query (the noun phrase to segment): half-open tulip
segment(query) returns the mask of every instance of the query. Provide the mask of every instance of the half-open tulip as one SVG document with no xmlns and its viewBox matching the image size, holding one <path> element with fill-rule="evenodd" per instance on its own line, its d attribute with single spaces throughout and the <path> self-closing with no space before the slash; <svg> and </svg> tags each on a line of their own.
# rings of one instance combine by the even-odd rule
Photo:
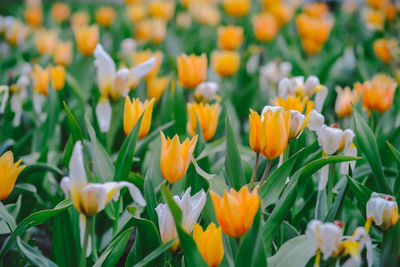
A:
<svg viewBox="0 0 400 267">
<path fill-rule="evenodd" d="M 196 103 L 187 103 L 187 107 L 189 118 L 187 125 L 187 130 L 190 135 L 193 136 L 195 135 L 197 126 L 197 121 L 199 121 L 200 126 L 205 142 L 213 138 L 215 134 L 217 128 L 219 111 L 219 103 L 212 104 Z"/>
<path fill-rule="evenodd" d="M 195 223 L 193 229 L 193 238 L 201 254 L 206 261 L 210 267 L 215 267 L 219 266 L 222 260 L 224 255 L 224 251 L 222 239 L 222 233 L 221 228 L 216 226 L 214 223 L 210 223 L 204 232 L 203 229 L 199 224 Z"/>
<path fill-rule="evenodd" d="M 38 52 L 42 55 L 46 54 L 50 54 L 52 53 L 54 48 L 57 41 L 57 37 L 54 31 L 42 29 L 37 32 L 35 38 L 35 45 Z"/>
<path fill-rule="evenodd" d="M 154 17 L 155 18 L 160 18 L 166 21 L 170 21 L 174 15 L 175 5 L 175 1 L 173 0 L 151 0 L 148 7 L 150 16 Z"/>
<path fill-rule="evenodd" d="M 116 16 L 116 12 L 115 12 L 114 8 L 110 7 L 100 7 L 100 8 L 96 10 L 95 15 L 96 22 L 101 26 L 105 27 L 109 27 L 114 21 Z"/>
<path fill-rule="evenodd" d="M 229 16 L 236 17 L 240 17 L 245 16 L 249 13 L 251 5 L 251 0 L 223 0 L 222 2 L 224 10 Z"/>
<path fill-rule="evenodd" d="M 0 201 L 3 200 L 8 197 L 11 193 L 13 189 L 18 176 L 20 173 L 25 167 L 26 166 L 20 165 L 22 161 L 23 160 L 20 160 L 15 163 L 14 162 L 14 157 L 12 152 L 10 151 L 9 151 L 5 153 L 0 157 Z"/>
<path fill-rule="evenodd" d="M 353 110 L 352 105 L 355 105 L 358 101 L 360 97 L 357 91 L 355 90 L 351 90 L 350 87 L 345 87 L 343 90 L 342 88 L 337 86 L 336 88 L 337 96 L 335 104 L 335 110 L 336 114 L 340 117 L 345 117 L 350 116 Z"/>
<path fill-rule="evenodd" d="M 47 95 L 48 91 L 48 88 L 50 80 L 50 72 L 48 68 L 43 69 L 43 68 L 36 64 L 33 69 L 32 73 L 33 87 L 34 91 L 39 93 L 43 95 Z"/>
<path fill-rule="evenodd" d="M 190 89 L 194 88 L 206 79 L 207 69 L 207 58 L 205 54 L 203 54 L 200 56 L 196 56 L 193 54 L 189 56 L 185 54 L 181 54 L 183 55 L 177 57 L 178 76 L 179 82 L 183 87 Z"/>
<path fill-rule="evenodd" d="M 68 19 L 70 15 L 71 11 L 70 7 L 66 4 L 61 2 L 58 2 L 54 4 L 51 9 L 51 16 L 53 20 L 59 23 L 61 23 Z"/>
<path fill-rule="evenodd" d="M 373 220 L 377 226 L 381 229 L 385 231 L 389 230 L 392 226 L 396 224 L 397 220 L 399 219 L 398 208 L 397 203 L 392 196 L 374 193 L 371 194 L 370 200 L 368 200 L 366 208 L 367 222 L 366 228 L 369 229 L 369 226 Z"/>
<path fill-rule="evenodd" d="M 70 20 L 72 28 L 84 26 L 87 26 L 90 20 L 89 15 L 87 12 L 83 11 L 78 11 L 72 15 Z"/>
<path fill-rule="evenodd" d="M 157 101 L 160 99 L 168 85 L 170 81 L 170 77 L 168 76 L 164 76 L 162 77 L 157 77 L 150 79 L 147 83 L 147 94 L 149 99 L 153 98 Z"/>
<path fill-rule="evenodd" d="M 206 195 L 203 189 L 191 197 L 190 192 L 192 188 L 188 187 L 181 199 L 178 195 L 173 196 L 173 198 L 176 203 L 180 208 L 182 212 L 182 219 L 181 226 L 183 230 L 190 234 L 192 231 L 194 224 L 197 220 L 201 213 L 206 201 Z M 177 237 L 177 232 L 174 220 L 170 210 L 167 204 L 159 204 L 156 208 L 157 213 L 161 238 L 164 244 L 165 243 Z M 170 248 L 171 251 L 174 252 L 180 247 L 180 243 L 178 238 Z"/>
<path fill-rule="evenodd" d="M 187 170 L 191 160 L 196 144 L 198 136 L 195 136 L 190 140 L 187 138 L 181 145 L 177 134 L 172 138 L 174 139 L 166 138 L 163 132 L 160 132 L 161 136 L 161 149 L 160 166 L 161 172 L 164 178 L 170 183 L 174 183 L 181 179 L 185 174 Z"/>
<path fill-rule="evenodd" d="M 72 42 L 69 41 L 65 42 L 61 42 L 59 41 L 55 44 L 52 55 L 53 57 L 54 63 L 58 65 L 67 66 L 71 64 L 73 59 L 73 46 Z"/>
<path fill-rule="evenodd" d="M 147 14 L 147 6 L 141 3 L 134 3 L 136 4 L 131 4 L 126 7 L 128 9 L 126 9 L 129 20 L 133 23 L 138 23 L 146 18 Z"/>
<path fill-rule="evenodd" d="M 234 51 L 213 51 L 211 55 L 211 65 L 214 71 L 220 75 L 221 76 L 225 77 L 234 75 L 238 70 L 240 65 L 240 55 L 238 52 Z"/>
<path fill-rule="evenodd" d="M 125 100 L 124 123 L 124 130 L 127 136 L 131 132 L 134 127 L 142 114 L 143 116 L 140 127 L 139 132 L 139 139 L 144 138 L 148 133 L 150 129 L 152 116 L 153 106 L 156 99 L 147 100 L 143 103 L 138 99 L 132 99 L 132 103 L 128 96 L 126 96 Z"/>
<path fill-rule="evenodd" d="M 386 64 L 390 62 L 395 56 L 396 53 L 398 49 L 398 44 L 396 39 L 386 39 L 382 38 L 374 41 L 373 46 L 375 55 L 379 58 L 380 58 L 382 62 Z"/>
<path fill-rule="evenodd" d="M 56 66 L 50 68 L 51 76 L 51 83 L 53 88 L 58 91 L 62 89 L 64 87 L 65 83 L 65 68 L 62 66 Z"/>
<path fill-rule="evenodd" d="M 245 185 L 238 192 L 231 188 L 229 193 L 225 189 L 223 197 L 220 196 L 212 191 L 210 193 L 215 211 L 218 222 L 224 233 L 231 237 L 240 237 L 247 233 L 247 231 L 251 228 L 255 216 L 259 208 L 260 200 L 257 187 L 251 193 Z"/>
<path fill-rule="evenodd" d="M 243 29 L 242 27 L 234 26 L 230 25 L 232 26 L 220 27 L 218 29 L 218 47 L 223 50 L 234 50 L 238 49 L 241 45 L 243 41 Z"/>
<path fill-rule="evenodd" d="M 77 47 L 77 48 L 83 55 L 87 56 L 91 56 L 93 53 L 99 41 L 99 30 L 97 25 L 94 25 L 90 26 L 83 26 L 75 27 L 74 30 L 75 39 Z"/>
<path fill-rule="evenodd" d="M 364 82 L 363 87 L 362 85 L 363 90 L 362 105 L 367 109 L 376 111 L 380 113 L 383 113 L 390 109 L 392 104 L 397 84 L 390 76 L 383 74 L 379 74 L 374 76 L 371 80 Z"/>
<path fill-rule="evenodd" d="M 36 6 L 38 7 L 27 7 L 24 14 L 26 23 L 36 28 L 38 28 L 42 25 L 43 19 L 43 11 L 41 6 Z"/>
<path fill-rule="evenodd" d="M 103 184 L 95 183 L 88 183 L 84 165 L 83 152 L 83 147 L 81 141 L 79 141 L 75 144 L 69 164 L 69 177 L 64 177 L 61 182 L 61 187 L 64 191 L 67 197 L 71 196 L 75 208 L 81 213 L 80 218 L 81 246 L 83 242 L 83 234 L 87 231 L 85 228 L 86 217 L 92 217 L 104 209 L 107 203 L 113 199 L 116 200 L 119 198 L 119 193 L 121 188 L 127 187 L 131 196 L 139 206 L 145 206 L 146 202 L 138 188 L 131 183 L 123 181 L 121 182 L 108 182 Z M 86 254 L 90 254 L 91 250 L 91 243 L 89 238 Z"/>
<path fill-rule="evenodd" d="M 268 42 L 273 40 L 277 34 L 278 32 L 278 24 L 274 16 L 270 15 L 272 14 L 264 13 L 266 14 L 261 14 L 253 16 L 252 19 L 253 28 L 256 38 L 261 42 Z"/>
</svg>

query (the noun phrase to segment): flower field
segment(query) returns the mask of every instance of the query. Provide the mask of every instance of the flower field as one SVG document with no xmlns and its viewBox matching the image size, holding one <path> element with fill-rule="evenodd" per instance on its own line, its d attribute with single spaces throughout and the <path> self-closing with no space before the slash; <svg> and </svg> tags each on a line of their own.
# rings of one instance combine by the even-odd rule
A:
<svg viewBox="0 0 400 267">
<path fill-rule="evenodd" d="M 177 0 L 57 1 L 25 0 L 0 3 L 0 266 L 117 266 L 226 267 L 371 266 L 400 267 L 400 224 L 398 206 L 400 199 L 400 93 L 397 88 L 400 81 L 399 18 L 400 2 L 389 0 L 302 1 L 298 0 Z"/>
</svg>

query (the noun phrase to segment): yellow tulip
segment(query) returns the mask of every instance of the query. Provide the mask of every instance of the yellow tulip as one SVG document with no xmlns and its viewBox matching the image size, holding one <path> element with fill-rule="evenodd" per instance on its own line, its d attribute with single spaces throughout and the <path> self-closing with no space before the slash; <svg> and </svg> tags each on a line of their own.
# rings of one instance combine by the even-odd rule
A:
<svg viewBox="0 0 400 267">
<path fill-rule="evenodd" d="M 190 135 L 193 136 L 195 135 L 197 126 L 197 120 L 199 120 L 201 130 L 205 141 L 207 141 L 213 138 L 215 134 L 217 128 L 219 111 L 219 103 L 214 104 L 194 103 L 188 103 L 187 108 L 189 116 L 189 120 L 187 124 L 187 130 Z"/>
<path fill-rule="evenodd" d="M 210 193 L 215 211 L 218 222 L 224 233 L 231 237 L 240 237 L 246 234 L 251 227 L 255 216 L 259 208 L 260 200 L 257 187 L 251 193 L 245 185 L 238 192 L 231 188 L 229 193 L 225 189 L 223 197 L 220 196 L 212 191 Z"/>
<path fill-rule="evenodd" d="M 83 55 L 88 56 L 92 55 L 94 50 L 96 46 L 99 41 L 99 30 L 97 25 L 94 25 L 90 26 L 82 26 L 74 28 L 75 40 L 76 40 L 77 48 Z"/>
<path fill-rule="evenodd" d="M 133 99 L 132 103 L 128 96 L 125 99 L 124 123 L 124 130 L 127 136 L 131 132 L 134 127 L 142 114 L 143 116 L 140 127 L 139 132 L 139 139 L 144 138 L 148 133 L 150 129 L 152 116 L 153 107 L 155 99 L 147 100 L 143 103 L 138 99 Z"/>
<path fill-rule="evenodd" d="M 100 8 L 96 10 L 95 15 L 96 22 L 100 25 L 104 27 L 108 27 L 114 22 L 116 15 L 116 14 L 115 10 L 111 7 L 100 7 Z"/>
<path fill-rule="evenodd" d="M 308 114 L 313 108 L 313 103 L 312 101 L 308 101 L 308 97 L 302 97 L 289 95 L 286 99 L 285 99 L 281 97 L 276 98 L 271 101 L 272 105 L 276 106 L 280 106 L 285 110 L 295 110 L 301 113 L 303 113 Z M 305 111 L 305 109 L 306 105 L 307 107 Z"/>
<path fill-rule="evenodd" d="M 220 12 L 218 8 L 215 4 L 199 1 L 194 1 L 194 2 L 190 4 L 189 11 L 190 15 L 197 21 L 201 24 L 204 25 L 215 26 L 219 24 L 221 17 Z"/>
<path fill-rule="evenodd" d="M 219 266 L 222 260 L 224 255 L 224 251 L 222 239 L 222 233 L 221 228 L 216 226 L 214 223 L 210 223 L 204 232 L 202 228 L 199 224 L 195 223 L 193 229 L 193 238 L 201 254 L 206 261 L 210 267 L 215 267 Z"/>
<path fill-rule="evenodd" d="M 37 7 L 27 7 L 24 14 L 26 23 L 36 28 L 38 28 L 42 25 L 43 19 L 43 11 L 40 5 Z"/>
<path fill-rule="evenodd" d="M 172 0 L 151 0 L 149 4 L 149 15 L 155 18 L 160 18 L 166 21 L 170 21 L 174 15 L 175 6 L 175 2 Z"/>
<path fill-rule="evenodd" d="M 242 27 L 232 26 L 227 26 L 225 27 L 219 27 L 218 30 L 218 45 L 220 49 L 225 50 L 234 50 L 238 49 L 241 45 L 243 41 L 243 29 Z"/>
<path fill-rule="evenodd" d="M 234 51 L 214 51 L 211 55 L 211 65 L 214 71 L 219 74 L 219 75 L 224 77 L 233 75 L 238 71 L 240 63 L 240 55 L 238 52 Z"/>
<path fill-rule="evenodd" d="M 34 91 L 42 94 L 43 95 L 47 95 L 48 93 L 48 87 L 50 80 L 50 73 L 48 69 L 47 68 L 43 69 L 43 68 L 36 64 L 34 67 L 32 72 L 33 86 Z"/>
<path fill-rule="evenodd" d="M 43 29 L 38 31 L 35 37 L 35 45 L 38 52 L 42 55 L 46 54 L 50 54 L 53 52 L 55 45 L 57 41 L 57 37 L 54 31 L 48 30 Z"/>
<path fill-rule="evenodd" d="M 275 18 L 275 17 L 268 13 L 263 13 L 265 14 L 256 15 L 252 17 L 252 20 L 253 28 L 256 38 L 261 42 L 268 42 L 274 39 L 278 32 L 278 24 Z"/>
<path fill-rule="evenodd" d="M 318 18 L 322 17 L 328 13 L 329 12 L 329 8 L 327 4 L 323 2 L 315 2 L 313 3 L 307 4 L 304 8 L 304 13 L 311 17 L 315 17 Z"/>
<path fill-rule="evenodd" d="M 190 89 L 194 88 L 206 79 L 207 71 L 207 58 L 205 54 L 203 54 L 200 56 L 196 56 L 193 54 L 189 56 L 185 54 L 181 54 L 183 55 L 177 57 L 178 76 L 179 82 L 183 87 Z"/>
<path fill-rule="evenodd" d="M 149 99 L 153 98 L 157 101 L 160 99 L 168 85 L 170 78 L 169 76 L 164 76 L 159 78 L 157 77 L 152 79 L 148 81 L 147 86 L 147 93 Z"/>
<path fill-rule="evenodd" d="M 11 193 L 13 189 L 18 176 L 25 167 L 24 165 L 18 166 L 20 165 L 22 160 L 17 161 L 19 162 L 14 163 L 14 160 L 13 153 L 9 151 L 5 153 L 0 157 L 0 201 L 3 200 L 8 197 Z"/>
<path fill-rule="evenodd" d="M 261 117 L 258 113 L 250 109 L 250 113 L 249 118 L 250 129 L 249 144 L 251 149 L 257 153 L 257 154 L 262 152 L 264 150 L 265 146 L 265 135 L 262 124 Z"/>
<path fill-rule="evenodd" d="M 229 16 L 236 17 L 241 17 L 246 15 L 249 13 L 251 5 L 251 0 L 223 0 L 222 4 L 225 11 Z"/>
<path fill-rule="evenodd" d="M 55 64 L 60 65 L 67 66 L 71 64 L 72 63 L 73 53 L 73 47 L 72 42 L 68 41 L 69 42 L 58 42 L 56 43 L 52 53 L 53 59 Z"/>
<path fill-rule="evenodd" d="M 343 89 L 339 87 L 336 87 L 337 95 L 336 101 L 335 104 L 335 110 L 336 114 L 340 117 L 345 117 L 350 116 L 353 110 L 352 105 L 355 105 L 358 101 L 360 96 L 356 90 L 351 90 L 350 87 L 346 87 Z"/>
<path fill-rule="evenodd" d="M 88 13 L 84 11 L 80 11 L 75 13 L 71 16 L 71 24 L 72 28 L 84 26 L 87 26 L 89 22 L 90 19 Z"/>
<path fill-rule="evenodd" d="M 278 28 L 280 28 L 290 21 L 292 19 L 294 11 L 293 7 L 289 4 L 277 4 L 279 5 L 274 5 L 269 8 L 268 11 L 270 13 L 274 16 L 278 24 Z"/>
<path fill-rule="evenodd" d="M 138 41 L 143 43 L 146 42 L 151 41 L 155 44 L 159 44 L 165 39 L 166 33 L 166 22 L 161 19 L 153 18 L 154 19 L 149 19 L 142 21 L 136 25 L 135 30 L 135 34 Z"/>
<path fill-rule="evenodd" d="M 380 58 L 382 62 L 387 64 L 388 63 L 393 59 L 398 49 L 398 44 L 396 39 L 386 39 L 382 38 L 374 41 L 373 46 L 375 55 Z"/>
<path fill-rule="evenodd" d="M 61 23 L 65 21 L 70 16 L 71 10 L 69 6 L 68 5 L 61 2 L 58 2 L 54 4 L 51 9 L 51 16 L 53 20 L 59 23 Z"/>
<path fill-rule="evenodd" d="M 128 5 L 126 10 L 127 12 L 128 17 L 132 23 L 138 23 L 146 18 L 147 14 L 147 10 L 145 5 L 140 3 L 136 3 L 138 4 L 132 4 Z"/>
<path fill-rule="evenodd" d="M 155 51 L 153 52 L 150 50 L 143 50 L 145 51 L 140 51 L 132 53 L 132 58 L 135 65 L 143 63 L 148 60 L 152 57 L 154 56 L 156 60 L 156 62 L 154 66 L 151 70 L 146 76 L 146 81 L 149 81 L 155 78 L 160 70 L 163 59 L 163 52 L 159 51 Z"/>
<path fill-rule="evenodd" d="M 62 89 L 64 87 L 65 83 L 65 68 L 62 66 L 56 66 L 50 68 L 51 74 L 51 83 L 53 88 L 58 91 Z"/>
<path fill-rule="evenodd" d="M 161 136 L 161 149 L 160 166 L 161 172 L 164 178 L 170 183 L 174 183 L 181 179 L 185 174 L 187 170 L 193 154 L 196 144 L 198 136 L 194 136 L 190 141 L 187 137 L 181 145 L 177 134 L 172 139 L 166 138 L 163 132 L 160 132 Z"/>
</svg>

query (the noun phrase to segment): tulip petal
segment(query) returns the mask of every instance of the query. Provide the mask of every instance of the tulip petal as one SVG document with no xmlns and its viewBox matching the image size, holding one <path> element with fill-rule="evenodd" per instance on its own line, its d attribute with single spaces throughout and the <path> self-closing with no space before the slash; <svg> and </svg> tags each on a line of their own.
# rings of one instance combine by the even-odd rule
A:
<svg viewBox="0 0 400 267">
<path fill-rule="evenodd" d="M 66 198 L 70 198 L 71 197 L 70 194 L 70 189 L 71 191 L 70 184 L 70 178 L 68 177 L 63 177 L 60 183 L 60 186 L 64 193 L 66 197 Z"/>
<path fill-rule="evenodd" d="M 115 77 L 116 71 L 116 66 L 113 60 L 110 56 L 104 49 L 101 44 L 97 44 L 97 45 L 94 51 L 94 55 L 95 59 L 94 63 L 97 69 L 97 74 L 99 87 L 101 92 L 102 92 L 104 88 L 111 87 L 113 83 Z"/>
<path fill-rule="evenodd" d="M 0 93 L 4 92 L 4 93 L 1 105 L 0 106 L 0 114 L 3 114 L 5 110 L 7 101 L 9 97 L 9 87 L 7 86 L 0 86 Z"/>
<path fill-rule="evenodd" d="M 150 72 L 155 65 L 156 63 L 156 59 L 153 55 L 150 59 L 134 67 L 130 72 L 128 80 L 128 85 L 129 87 L 141 78 Z"/>
<path fill-rule="evenodd" d="M 101 98 L 99 102 L 96 107 L 96 114 L 99 125 L 101 132 L 105 133 L 109 131 L 111 120 L 112 113 L 112 109 L 109 100 L 106 98 Z"/>
<path fill-rule="evenodd" d="M 80 237 L 80 241 L 82 248 L 83 246 L 85 233 L 86 231 L 86 216 L 82 214 L 81 213 L 79 219 Z M 87 247 L 86 253 L 86 257 L 88 257 L 91 253 L 92 248 L 91 247 L 91 240 L 90 235 L 89 235 Z"/>
</svg>

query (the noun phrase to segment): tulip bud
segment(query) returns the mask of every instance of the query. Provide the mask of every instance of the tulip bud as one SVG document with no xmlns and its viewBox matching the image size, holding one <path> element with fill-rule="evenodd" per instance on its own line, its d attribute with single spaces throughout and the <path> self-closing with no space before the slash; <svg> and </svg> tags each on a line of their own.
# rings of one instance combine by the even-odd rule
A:
<svg viewBox="0 0 400 267">
<path fill-rule="evenodd" d="M 71 24 L 72 28 L 84 26 L 87 26 L 89 22 L 90 18 L 88 13 L 84 11 L 79 11 L 75 13 L 71 16 Z"/>
<path fill-rule="evenodd" d="M 65 68 L 62 66 L 55 66 L 57 67 L 52 67 L 50 68 L 51 74 L 51 83 L 53 88 L 57 91 L 61 90 L 64 87 L 65 83 Z"/>
<path fill-rule="evenodd" d="M 222 2 L 224 10 L 229 16 L 236 17 L 241 17 L 246 15 L 249 13 L 251 5 L 251 0 L 223 0 Z"/>
<path fill-rule="evenodd" d="M 20 165 L 22 161 L 23 160 L 20 160 L 15 163 L 14 162 L 14 157 L 12 152 L 8 151 L 3 154 L 0 158 L 0 169 L 2 172 L 1 176 L 0 189 L 0 201 L 3 200 L 8 197 L 11 193 L 13 189 L 18 176 L 22 171 L 25 167 L 26 166 Z"/>
<path fill-rule="evenodd" d="M 40 65 L 35 65 L 32 72 L 33 87 L 35 92 L 39 92 L 43 95 L 47 95 L 48 91 L 48 87 L 50 80 L 50 73 L 48 68 L 44 69 L 39 66 Z"/>
<path fill-rule="evenodd" d="M 55 64 L 65 66 L 69 65 L 72 63 L 73 55 L 73 47 L 71 42 L 57 42 L 54 47 L 52 55 Z"/>
<path fill-rule="evenodd" d="M 276 20 L 271 14 L 265 13 L 266 14 L 262 14 L 254 16 L 252 18 L 253 29 L 256 37 L 258 41 L 264 42 L 268 42 L 273 40 L 277 34 L 279 29 L 278 28 L 278 24 Z"/>
<path fill-rule="evenodd" d="M 206 79 L 207 69 L 207 58 L 205 54 L 198 56 L 192 55 L 188 56 L 185 54 L 181 54 L 183 55 L 177 57 L 178 75 L 179 83 L 184 87 L 190 89 L 194 88 Z"/>
<path fill-rule="evenodd" d="M 219 74 L 219 75 L 224 77 L 233 75 L 238 71 L 240 63 L 240 55 L 238 52 L 230 51 L 213 51 L 211 55 L 211 65 L 214 71 Z"/>
<path fill-rule="evenodd" d="M 52 53 L 54 48 L 57 41 L 57 37 L 55 33 L 55 32 L 50 31 L 46 30 L 42 30 L 38 31 L 35 37 L 35 44 L 36 48 L 41 55 L 47 54 L 51 54 Z"/>
<path fill-rule="evenodd" d="M 130 57 L 130 55 L 136 51 L 137 46 L 137 42 L 132 38 L 125 38 L 121 43 L 120 47 L 121 53 L 123 57 Z"/>
<path fill-rule="evenodd" d="M 59 23 L 61 23 L 68 19 L 69 15 L 70 17 L 71 10 L 69 6 L 68 5 L 61 2 L 58 2 L 54 4 L 51 9 L 51 16 L 53 20 Z"/>
<path fill-rule="evenodd" d="M 234 50 L 238 49 L 241 45 L 243 41 L 243 28 L 235 26 L 227 26 L 225 27 L 219 27 L 218 30 L 218 47 L 223 50 Z"/>
<path fill-rule="evenodd" d="M 100 25 L 104 27 L 109 27 L 113 22 L 115 20 L 116 14 L 115 10 L 111 7 L 100 7 L 100 8 L 96 10 L 95 15 L 96 22 Z"/>
<path fill-rule="evenodd" d="M 200 127 L 205 141 L 208 141 L 214 137 L 217 128 L 219 111 L 219 103 L 214 104 L 194 103 L 187 103 L 187 107 L 189 118 L 187 125 L 187 130 L 190 135 L 193 136 L 195 135 L 197 126 L 197 121 L 199 121 Z"/>
<path fill-rule="evenodd" d="M 99 40 L 99 31 L 98 26 L 94 25 L 92 26 L 83 26 L 75 27 L 74 30 L 75 37 L 77 48 L 83 55 L 88 56 L 92 55 L 94 51 Z"/>
<path fill-rule="evenodd" d="M 148 133 L 150 129 L 152 115 L 153 107 L 155 100 L 156 99 L 146 100 L 143 104 L 139 99 L 135 99 L 131 102 L 128 96 L 125 99 L 124 123 L 124 129 L 126 136 L 130 133 L 143 113 L 143 116 L 140 127 L 139 132 L 139 139 L 144 138 Z"/>
<path fill-rule="evenodd" d="M 193 230 L 193 238 L 201 254 L 208 264 L 209 266 L 214 267 L 219 266 L 222 260 L 224 255 L 224 251 L 222 239 L 222 232 L 220 227 L 217 228 L 214 223 L 210 223 L 204 232 L 202 228 L 199 224 L 195 223 Z"/>
<path fill-rule="evenodd" d="M 170 77 L 168 76 L 164 76 L 159 78 L 157 77 L 152 79 L 148 81 L 147 86 L 147 94 L 149 99 L 153 98 L 157 101 L 160 99 L 168 85 L 170 81 Z"/>
</svg>

